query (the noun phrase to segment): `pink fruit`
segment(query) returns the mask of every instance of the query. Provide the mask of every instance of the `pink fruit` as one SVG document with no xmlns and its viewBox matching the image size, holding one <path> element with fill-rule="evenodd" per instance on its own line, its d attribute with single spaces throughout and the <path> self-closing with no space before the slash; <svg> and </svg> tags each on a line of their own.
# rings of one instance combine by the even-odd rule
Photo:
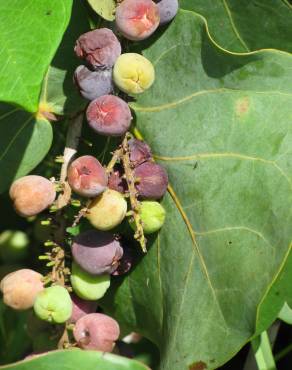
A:
<svg viewBox="0 0 292 370">
<path fill-rule="evenodd" d="M 157 28 L 159 24 L 160 20 L 159 9 L 157 5 L 151 0 L 125 0 L 116 8 L 116 21 L 117 29 L 127 38 L 131 40 L 142 40 L 150 36 Z"/>
<path fill-rule="evenodd" d="M 97 302 L 95 301 L 88 301 L 80 298 L 74 294 L 72 292 L 71 297 L 73 305 L 73 306 L 71 318 L 68 320 L 72 323 L 76 322 L 82 317 L 88 314 L 93 313 L 96 311 L 97 307 Z"/>
<path fill-rule="evenodd" d="M 78 320 L 75 326 L 73 333 L 74 337 L 77 342 L 78 346 L 84 349 L 89 350 L 96 350 L 106 352 L 110 352 L 112 351 L 116 341 L 120 335 L 120 331 L 118 323 L 113 319 L 106 315 L 98 313 L 93 313 L 85 316 Z"/>
<path fill-rule="evenodd" d="M 126 133 L 129 128 L 131 124 L 132 117 L 130 109 L 127 103 L 118 97 L 113 95 L 104 95 L 92 101 L 88 106 L 86 114 L 88 122 L 91 128 L 101 135 L 116 136 L 120 136 Z"/>
<path fill-rule="evenodd" d="M 153 162 L 144 162 L 135 169 L 134 173 L 136 178 L 138 182 L 136 186 L 140 197 L 144 199 L 158 199 L 162 197 L 165 193 L 167 189 L 168 183 L 168 177 L 167 173 L 163 167 Z"/>
<path fill-rule="evenodd" d="M 77 56 L 81 58 L 86 60 L 94 69 L 99 68 L 111 68 L 121 53 L 121 47 L 120 43 L 117 38 L 111 30 L 106 28 L 101 28 L 86 33 L 80 36 L 77 41 L 74 50 Z"/>
<path fill-rule="evenodd" d="M 72 162 L 68 170 L 68 181 L 73 191 L 82 196 L 87 197 L 94 197 L 100 194 L 106 189 L 108 181 L 106 171 L 100 163 L 95 157 L 87 155 L 78 158 Z"/>
<path fill-rule="evenodd" d="M 19 180 L 14 181 L 10 188 L 9 194 L 14 204 L 14 208 L 19 215 L 26 217 L 33 216 L 38 214 L 50 206 L 54 202 L 56 195 L 55 188 L 52 182 L 45 178 L 41 176 L 34 175 L 30 175 L 17 179 Z"/>
<path fill-rule="evenodd" d="M 4 277 L 1 281 L 0 286 L 0 290 L 2 291 L 5 304 L 17 310 L 25 310 L 33 307 L 37 294 L 44 289 L 42 280 L 43 276 L 37 272 L 29 269 L 22 269 L 11 273 Z"/>
</svg>

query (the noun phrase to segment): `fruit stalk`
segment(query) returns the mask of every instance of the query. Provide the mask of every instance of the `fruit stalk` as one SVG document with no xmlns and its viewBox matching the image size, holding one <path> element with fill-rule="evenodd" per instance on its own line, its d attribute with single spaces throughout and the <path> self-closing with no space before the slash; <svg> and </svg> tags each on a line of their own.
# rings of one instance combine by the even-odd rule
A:
<svg viewBox="0 0 292 370">
<path fill-rule="evenodd" d="M 130 159 L 129 150 L 128 139 L 132 138 L 131 134 L 127 133 L 124 138 L 122 144 L 122 157 L 123 165 L 125 173 L 126 181 L 128 186 L 130 203 L 132 212 L 131 215 L 133 218 L 136 228 L 135 232 L 134 237 L 140 244 L 143 252 L 145 253 L 147 252 L 146 245 L 146 239 L 144 235 L 143 227 L 141 218 L 140 213 L 140 204 L 138 200 L 138 192 L 135 186 L 136 179 L 135 179 L 132 166 Z"/>
</svg>

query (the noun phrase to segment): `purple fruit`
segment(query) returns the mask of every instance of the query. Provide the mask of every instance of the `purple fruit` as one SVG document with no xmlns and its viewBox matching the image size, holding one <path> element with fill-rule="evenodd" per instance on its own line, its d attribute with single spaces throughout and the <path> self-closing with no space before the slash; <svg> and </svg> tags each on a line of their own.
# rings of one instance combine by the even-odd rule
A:
<svg viewBox="0 0 292 370">
<path fill-rule="evenodd" d="M 90 301 L 79 298 L 79 297 L 72 293 L 71 296 L 72 301 L 73 305 L 71 318 L 68 320 L 72 323 L 76 322 L 82 317 L 86 315 L 91 313 L 95 313 L 95 312 L 97 308 L 97 302 L 95 301 Z"/>
<path fill-rule="evenodd" d="M 159 9 L 160 19 L 160 25 L 166 24 L 167 23 L 171 21 L 176 15 L 178 11 L 179 3 L 178 5 L 178 0 L 157 0 L 155 1 Z"/>
<path fill-rule="evenodd" d="M 134 253 L 132 250 L 132 249 L 126 247 L 126 248 L 123 249 L 124 251 L 123 255 L 120 261 L 119 260 L 119 265 L 117 269 L 112 273 L 112 275 L 117 276 L 123 275 L 127 273 L 131 268 L 134 262 Z"/>
<path fill-rule="evenodd" d="M 81 65 L 77 67 L 74 73 L 74 81 L 83 97 L 89 100 L 93 100 L 103 95 L 109 94 L 113 91 L 112 74 L 112 69 L 108 69 L 93 71 L 89 70 L 86 66 Z"/>
<path fill-rule="evenodd" d="M 106 273 L 110 274 L 116 270 L 123 255 L 123 249 L 121 246 L 119 241 L 115 239 L 111 233 L 94 230 L 89 230 L 80 234 L 76 237 L 74 239 L 72 247 L 72 254 L 75 261 L 82 269 L 91 274 L 96 275 L 101 275 Z"/>
<path fill-rule="evenodd" d="M 168 176 L 166 170 L 160 165 L 153 162 L 145 162 L 135 168 L 134 175 L 138 182 L 136 186 L 140 197 L 144 199 L 158 199 L 162 197 L 165 193 L 167 189 L 168 183 Z"/>
<path fill-rule="evenodd" d="M 110 174 L 108 181 L 108 187 L 113 190 L 117 191 L 123 194 L 127 191 L 128 187 L 127 184 L 126 179 L 122 178 L 122 171 L 120 167 L 119 169 L 117 169 Z"/>
<path fill-rule="evenodd" d="M 129 146 L 130 158 L 131 161 L 135 167 L 151 159 L 152 157 L 151 150 L 148 144 L 144 141 L 135 139 L 131 139 L 128 143 Z"/>
<path fill-rule="evenodd" d="M 131 124 L 132 117 L 130 109 L 127 103 L 118 97 L 113 95 L 104 95 L 92 101 L 89 105 L 87 109 L 86 114 L 89 125 L 93 130 L 102 135 L 115 136 L 120 136 L 126 133 L 129 128 Z"/>
<path fill-rule="evenodd" d="M 95 157 L 86 155 L 88 156 L 82 156 L 73 161 L 69 167 L 67 175 L 69 184 L 73 191 L 82 196 L 87 197 L 95 197 L 100 194 L 106 189 L 108 180 L 107 175 L 105 170 L 98 160 Z"/>
<path fill-rule="evenodd" d="M 110 352 L 112 351 L 116 341 L 120 335 L 120 331 L 118 323 L 113 319 L 106 315 L 98 313 L 94 313 L 86 315 L 77 321 L 73 333 L 74 337 L 79 347 L 88 350 L 95 350 L 105 352 Z"/>
<path fill-rule="evenodd" d="M 81 58 L 86 60 L 94 69 L 101 68 L 111 68 L 121 53 L 121 47 L 120 43 L 117 38 L 111 30 L 106 28 L 101 28 L 86 33 L 80 36 L 77 41 L 74 50 L 77 56 Z"/>
</svg>

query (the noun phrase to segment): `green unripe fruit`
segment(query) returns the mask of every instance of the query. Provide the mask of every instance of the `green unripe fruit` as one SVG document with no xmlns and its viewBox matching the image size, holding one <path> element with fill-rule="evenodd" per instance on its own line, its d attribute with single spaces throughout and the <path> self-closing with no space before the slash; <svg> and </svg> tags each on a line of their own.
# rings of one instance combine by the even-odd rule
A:
<svg viewBox="0 0 292 370">
<path fill-rule="evenodd" d="M 22 231 L 18 231 L 6 230 L 0 234 L 0 254 L 2 259 L 6 262 L 16 262 L 21 260 L 25 258 L 27 254 L 27 248 L 29 244 L 29 240 L 26 234 Z"/>
<path fill-rule="evenodd" d="M 122 222 L 125 217 L 127 210 L 127 203 L 123 196 L 118 192 L 114 190 L 108 189 L 103 193 L 99 196 L 93 200 L 88 208 L 88 213 L 86 216 L 89 221 L 96 229 L 104 231 L 111 230 Z"/>
<path fill-rule="evenodd" d="M 57 286 L 52 286 L 45 289 L 37 295 L 34 305 L 34 310 L 37 317 L 43 320 L 53 323 L 63 323 L 67 321 L 71 317 L 72 311 L 72 302 L 70 296 L 68 292 L 64 287 L 56 285 Z"/>
<path fill-rule="evenodd" d="M 71 281 L 72 287 L 77 296 L 83 299 L 88 300 L 97 300 L 103 297 L 110 285 L 110 275 L 101 275 L 95 276 L 90 274 L 83 270 L 80 266 L 73 262 L 72 264 Z"/>
<path fill-rule="evenodd" d="M 155 71 L 153 66 L 151 62 L 140 54 L 132 53 L 126 53 L 119 56 L 114 66 L 113 73 L 113 78 L 115 83 L 119 89 L 126 93 L 131 94 L 137 94 L 142 93 L 149 88 L 153 84 L 155 77 Z"/>
<path fill-rule="evenodd" d="M 166 214 L 165 210 L 161 204 L 155 201 L 142 201 L 140 204 L 141 208 L 140 209 L 140 214 L 143 226 L 144 233 L 146 234 L 150 234 L 155 232 L 159 230 L 163 225 L 165 220 L 165 216 Z M 132 220 L 129 225 L 135 230 L 135 224 Z"/>
</svg>

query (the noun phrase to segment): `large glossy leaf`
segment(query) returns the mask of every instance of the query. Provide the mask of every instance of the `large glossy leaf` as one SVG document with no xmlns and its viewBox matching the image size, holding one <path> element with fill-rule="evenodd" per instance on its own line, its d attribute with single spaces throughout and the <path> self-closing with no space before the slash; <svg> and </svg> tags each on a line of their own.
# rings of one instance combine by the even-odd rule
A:
<svg viewBox="0 0 292 370">
<path fill-rule="evenodd" d="M 10 365 L 1 367 L 1 369 L 14 370 L 63 370 L 61 369 L 71 370 L 81 369 L 92 370 L 150 370 L 148 367 L 139 362 L 111 354 L 92 351 L 84 351 L 76 349 L 74 350 L 58 351 L 50 352 L 49 354 L 40 356 L 29 360 L 23 361 Z"/>
<path fill-rule="evenodd" d="M 161 370 L 214 369 L 228 360 L 248 341 L 255 331 L 257 308 L 285 260 L 291 240 L 292 203 L 291 156 L 291 132 L 292 56 L 285 52 L 265 51 L 236 56 L 219 48 L 209 39 L 203 19 L 191 12 L 181 11 L 175 20 L 144 54 L 155 64 L 156 80 L 152 88 L 131 105 L 136 115 L 137 129 L 150 144 L 159 162 L 166 166 L 170 181 L 169 194 L 162 200 L 167 212 L 166 223 L 159 234 L 149 241 L 149 252 L 127 278 L 117 281 L 116 290 L 102 304 L 117 318 L 125 330 L 139 330 L 159 345 L 161 354 Z"/>
<path fill-rule="evenodd" d="M 0 193 L 6 190 L 13 180 L 17 178 L 25 175 L 29 172 L 44 158 L 50 147 L 52 140 L 52 131 L 51 124 L 45 119 L 33 114 L 7 104 L 0 103 L 0 179 Z"/>
<path fill-rule="evenodd" d="M 42 1 L 36 0 L 10 0 L 9 2 L 1 0 L 0 7 L 0 73 L 1 77 L 0 82 L 0 101 L 10 102 L 20 105 L 29 111 L 33 112 L 37 111 L 38 101 L 42 81 L 49 64 L 60 42 L 69 20 L 71 10 L 72 0 L 46 0 Z"/>
<path fill-rule="evenodd" d="M 264 48 L 274 48 L 291 52 L 292 46 L 289 35 L 290 35 L 292 26 L 292 6 L 285 0 L 180 0 L 180 6 L 184 9 L 191 10 L 204 16 L 207 20 L 210 32 L 215 41 L 228 50 L 236 52 L 244 52 Z"/>
<path fill-rule="evenodd" d="M 82 99 L 76 87 L 73 82 L 73 74 L 78 65 L 82 64 L 82 60 L 77 57 L 74 52 L 74 48 L 77 38 L 83 33 L 89 30 L 89 25 L 86 12 L 81 0 L 74 0 L 72 8 L 72 12 L 69 24 L 64 35 L 61 43 L 49 67 L 44 79 L 40 101 L 48 110 L 58 114 L 72 114 L 83 109 L 87 102 L 85 99 Z"/>
</svg>

